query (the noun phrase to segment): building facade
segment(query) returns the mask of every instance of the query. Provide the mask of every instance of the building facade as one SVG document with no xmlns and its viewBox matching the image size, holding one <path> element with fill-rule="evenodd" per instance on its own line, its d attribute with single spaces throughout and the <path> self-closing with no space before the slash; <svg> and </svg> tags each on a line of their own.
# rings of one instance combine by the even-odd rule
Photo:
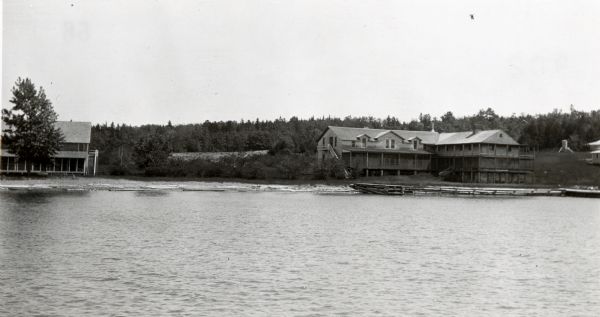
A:
<svg viewBox="0 0 600 317">
<path fill-rule="evenodd" d="M 590 147 L 591 160 L 590 161 L 591 164 L 600 165 L 600 140 L 597 140 L 597 141 L 589 143 L 588 144 Z"/>
<path fill-rule="evenodd" d="M 31 164 L 31 171 L 37 173 L 57 174 L 80 175 L 95 175 L 97 166 L 98 154 L 98 150 L 90 151 L 89 146 L 91 135 L 91 122 L 57 121 L 54 125 L 63 132 L 64 140 L 60 145 L 60 149 L 55 155 L 52 164 L 45 166 L 38 164 Z M 25 174 L 30 163 L 23 160 L 19 160 L 17 156 L 11 153 L 2 145 L 0 152 L 0 173 L 5 174 Z"/>
<path fill-rule="evenodd" d="M 318 161 L 330 158 L 342 160 L 347 169 L 357 175 L 374 176 L 415 174 L 425 172 L 439 174 L 450 180 L 479 183 L 522 183 L 533 182 L 534 151 L 529 147 L 521 145 L 501 130 L 494 130 L 448 133 L 440 133 L 433 131 L 385 130 L 379 129 L 336 127 L 330 125 L 318 139 L 317 156 Z"/>
</svg>

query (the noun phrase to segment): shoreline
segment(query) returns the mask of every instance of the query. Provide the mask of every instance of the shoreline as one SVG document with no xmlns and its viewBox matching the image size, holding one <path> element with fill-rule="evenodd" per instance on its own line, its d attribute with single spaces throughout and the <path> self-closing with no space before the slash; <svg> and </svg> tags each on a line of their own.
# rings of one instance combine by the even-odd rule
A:
<svg viewBox="0 0 600 317">
<path fill-rule="evenodd" d="M 590 189 L 590 187 L 578 186 L 568 186 L 537 184 L 478 184 L 445 182 L 426 175 L 418 176 L 384 177 L 373 177 L 348 180 L 258 180 L 223 178 L 183 178 L 161 177 L 78 177 L 74 178 L 66 177 L 7 177 L 0 179 L 0 191 L 14 190 L 29 191 L 35 190 L 40 191 L 214 191 L 261 192 L 304 192 L 327 193 L 360 193 L 350 186 L 356 183 L 366 183 L 386 185 L 450 187 L 460 189 L 475 187 L 485 189 L 497 188 L 548 191 L 564 188 L 583 189 Z"/>
<path fill-rule="evenodd" d="M 208 191 L 265 192 L 317 192 L 332 193 L 355 192 L 350 187 L 350 182 L 321 183 L 300 181 L 272 182 L 253 182 L 230 179 L 188 179 L 144 178 L 140 179 L 116 177 L 105 178 L 101 177 L 80 177 L 78 178 L 17 178 L 0 180 L 0 191 L 12 190 L 31 191 L 149 191 Z"/>
</svg>

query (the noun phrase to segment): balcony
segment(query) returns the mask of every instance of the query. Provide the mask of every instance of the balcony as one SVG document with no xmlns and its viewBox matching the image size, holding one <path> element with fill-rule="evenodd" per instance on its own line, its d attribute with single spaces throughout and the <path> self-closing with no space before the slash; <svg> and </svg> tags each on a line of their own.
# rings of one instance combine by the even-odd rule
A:
<svg viewBox="0 0 600 317">
<path fill-rule="evenodd" d="M 346 166 L 358 169 L 376 169 L 399 170 L 416 170 L 423 171 L 431 169 L 431 161 L 428 156 L 418 155 L 416 158 L 414 154 L 408 155 L 409 154 L 376 153 L 372 152 L 366 153 L 354 153 L 352 154 L 347 152 L 342 155 Z"/>
<path fill-rule="evenodd" d="M 426 151 L 421 149 L 416 150 L 411 147 L 407 147 L 385 148 L 372 146 L 362 147 L 342 146 L 341 148 L 343 152 L 364 153 L 374 153 L 397 154 L 414 154 L 431 155 L 432 153 Z"/>
<path fill-rule="evenodd" d="M 533 159 L 535 156 L 533 152 L 524 153 L 520 153 L 517 151 L 509 151 L 511 152 L 503 151 L 494 152 L 490 151 L 480 151 L 476 150 L 470 150 L 460 151 L 462 150 L 454 151 L 439 151 L 434 154 L 440 157 L 465 157 L 474 156 L 489 157 L 508 158 Z"/>
</svg>

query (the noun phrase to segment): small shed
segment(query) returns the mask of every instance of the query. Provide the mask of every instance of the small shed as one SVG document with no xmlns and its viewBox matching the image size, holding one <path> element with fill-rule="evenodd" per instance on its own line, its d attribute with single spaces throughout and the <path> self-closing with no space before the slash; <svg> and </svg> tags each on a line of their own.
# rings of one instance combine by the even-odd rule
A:
<svg viewBox="0 0 600 317">
<path fill-rule="evenodd" d="M 600 165 L 600 150 L 596 150 L 591 152 L 591 164 L 596 164 Z"/>
<path fill-rule="evenodd" d="M 593 142 L 587 144 L 590 146 L 591 154 L 591 159 L 590 163 L 592 164 L 596 164 L 600 165 L 600 140 Z"/>
</svg>

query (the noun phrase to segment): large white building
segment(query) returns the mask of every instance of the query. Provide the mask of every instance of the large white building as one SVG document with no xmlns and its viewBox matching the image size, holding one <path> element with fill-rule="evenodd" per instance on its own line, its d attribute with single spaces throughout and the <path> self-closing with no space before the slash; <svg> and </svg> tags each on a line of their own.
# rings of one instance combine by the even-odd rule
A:
<svg viewBox="0 0 600 317">
<path fill-rule="evenodd" d="M 89 146 L 91 138 L 91 122 L 57 121 L 54 125 L 60 129 L 64 137 L 64 142 L 60 144 L 60 149 L 54 157 L 53 164 L 46 166 L 35 164 L 31 167 L 31 172 L 54 174 L 83 175 L 95 175 L 96 171 L 98 155 L 98 150 L 90 151 Z M 5 174 L 22 174 L 26 173 L 26 166 L 31 163 L 21 160 L 15 155 L 11 153 L 2 145 L 0 152 L 0 173 Z"/>
<path fill-rule="evenodd" d="M 449 175 L 452 179 L 463 182 L 490 183 L 520 183 L 533 182 L 534 153 L 532 148 L 518 143 L 502 130 L 467 131 L 463 132 L 441 133 L 430 131 L 391 130 L 329 126 L 318 139 L 317 150 L 317 158 L 319 162 L 331 158 L 341 160 L 346 168 L 357 175 L 374 176 L 413 174 L 424 172 Z"/>
</svg>

